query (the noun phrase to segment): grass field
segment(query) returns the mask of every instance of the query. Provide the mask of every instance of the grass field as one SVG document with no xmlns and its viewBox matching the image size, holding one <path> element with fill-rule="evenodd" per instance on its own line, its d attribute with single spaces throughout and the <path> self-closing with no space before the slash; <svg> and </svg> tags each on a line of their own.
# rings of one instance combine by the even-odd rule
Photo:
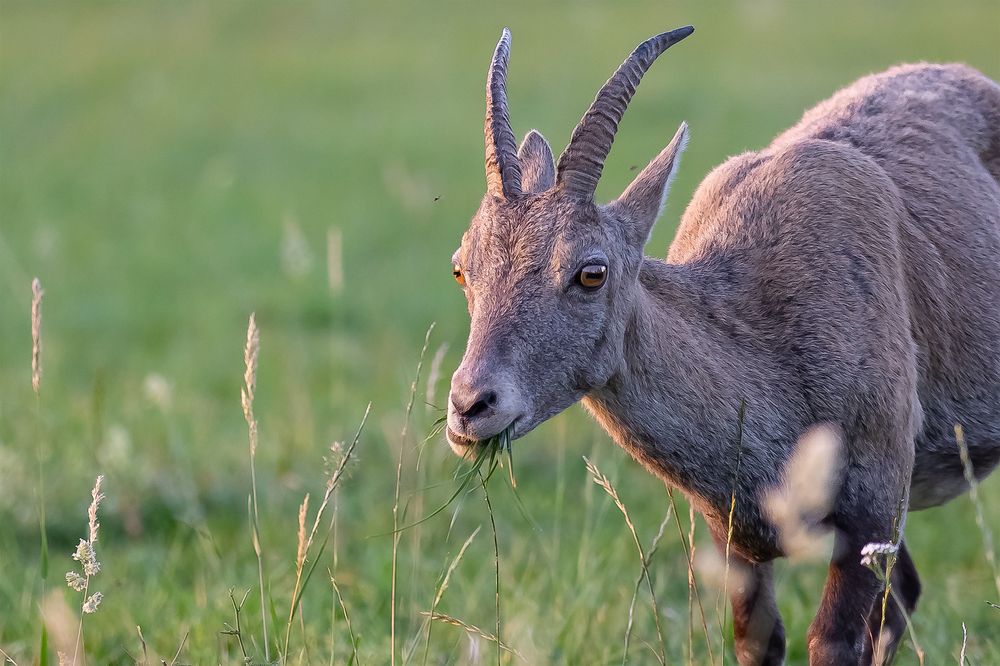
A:
<svg viewBox="0 0 1000 666">
<path fill-rule="evenodd" d="M 482 7 L 456 2 L 195 3 L 3 2 L 0 12 L 0 647 L 18 665 L 37 663 L 45 607 L 50 651 L 75 642 L 80 595 L 64 585 L 71 554 L 86 530 L 91 486 L 104 473 L 98 576 L 92 582 L 105 598 L 83 627 L 89 664 L 143 661 L 139 625 L 150 655 L 193 665 L 242 661 L 230 593 L 247 599 L 240 620 L 245 649 L 254 664 L 265 661 L 258 565 L 247 515 L 250 478 L 247 429 L 240 403 L 247 319 L 255 311 L 261 339 L 255 409 L 260 435 L 255 464 L 270 659 L 282 653 L 296 570 L 298 506 L 309 492 L 311 522 L 330 472 L 331 442 L 350 443 L 370 400 L 371 413 L 335 495 L 335 528 L 304 594 L 290 633 L 287 663 L 348 663 L 353 631 L 360 663 L 389 664 L 394 605 L 396 663 L 490 663 L 496 646 L 446 622 L 426 623 L 443 573 L 477 528 L 435 610 L 496 634 L 496 578 L 493 528 L 481 490 L 463 495 L 444 512 L 399 535 L 394 604 L 392 521 L 398 459 L 402 458 L 398 524 L 414 523 L 449 498 L 457 462 L 439 436 L 417 450 L 437 419 L 468 331 L 464 300 L 450 277 L 449 259 L 483 191 L 482 94 L 486 65 L 503 24 L 514 36 L 509 92 L 516 132 L 538 128 L 560 147 L 599 86 L 640 38 L 689 22 L 699 31 L 652 68 L 623 123 L 598 194 L 607 200 L 688 120 L 693 136 L 668 208 L 646 252 L 663 255 L 688 197 L 705 172 L 729 155 L 763 145 L 810 106 L 860 75 L 906 60 L 964 61 L 1000 78 L 1000 6 L 996 2 L 682 3 L 503 3 Z M 613 500 L 589 478 L 583 454 L 611 478 L 647 549 L 669 507 L 666 489 L 622 453 L 577 407 L 514 445 L 514 470 L 527 521 L 499 472 L 489 487 L 499 556 L 501 639 L 531 663 L 620 663 L 639 562 L 631 536 Z M 968 664 L 1000 664 L 1000 611 L 986 604 L 1000 601 L 968 496 L 911 517 L 906 532 L 926 590 L 913 624 L 928 665 L 957 662 L 966 623 Z M 670 522 L 650 565 L 669 663 L 735 663 L 721 627 L 724 607 L 707 574 L 698 579 L 706 620 L 690 613 L 687 565 L 688 507 L 678 496 L 679 523 Z M 819 599 L 826 565 L 819 561 L 779 565 L 779 600 L 788 629 L 790 663 L 805 663 L 805 632 Z M 646 590 L 640 589 L 630 651 L 633 663 L 653 663 L 658 641 Z M 37 275 L 44 288 L 40 396 L 31 387 L 30 282 Z M 1000 534 L 1000 474 L 980 488 L 987 527 Z M 424 336 L 434 322 L 406 438 L 401 435 Z M 43 578 L 38 506 L 44 505 L 49 561 Z M 700 519 L 694 527 L 696 552 L 712 549 Z M 909 640 L 898 663 L 917 662 Z M 441 371 L 428 383 L 438 351 Z"/>
</svg>

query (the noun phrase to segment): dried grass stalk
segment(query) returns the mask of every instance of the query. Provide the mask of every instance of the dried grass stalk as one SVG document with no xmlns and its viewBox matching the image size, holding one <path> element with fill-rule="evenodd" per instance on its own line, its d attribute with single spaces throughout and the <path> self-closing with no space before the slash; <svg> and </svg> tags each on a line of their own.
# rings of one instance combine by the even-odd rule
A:
<svg viewBox="0 0 1000 666">
<path fill-rule="evenodd" d="M 445 614 L 421 611 L 421 615 L 429 617 L 432 621 L 437 620 L 463 629 L 467 632 L 498 645 L 500 649 L 513 655 L 523 662 L 527 662 L 524 656 L 517 650 L 505 644 L 495 636 L 474 625 L 465 622 L 461 620 Z"/>
</svg>

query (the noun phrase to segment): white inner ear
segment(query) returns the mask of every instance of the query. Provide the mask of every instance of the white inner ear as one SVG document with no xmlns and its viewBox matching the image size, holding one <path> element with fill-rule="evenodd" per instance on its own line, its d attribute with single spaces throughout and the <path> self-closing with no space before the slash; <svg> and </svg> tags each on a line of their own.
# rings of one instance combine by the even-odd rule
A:
<svg viewBox="0 0 1000 666">
<path fill-rule="evenodd" d="M 678 172 L 682 155 L 686 148 L 689 140 L 690 133 L 687 129 L 682 135 L 681 140 L 673 157 L 669 173 L 665 181 L 660 197 L 659 205 L 655 219 L 659 219 L 663 212 L 665 207 L 669 192 Z"/>
</svg>

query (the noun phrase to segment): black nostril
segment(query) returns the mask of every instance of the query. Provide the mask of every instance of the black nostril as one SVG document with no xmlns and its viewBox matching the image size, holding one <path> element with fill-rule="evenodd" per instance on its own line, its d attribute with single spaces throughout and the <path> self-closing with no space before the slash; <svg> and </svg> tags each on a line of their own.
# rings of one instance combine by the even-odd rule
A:
<svg viewBox="0 0 1000 666">
<path fill-rule="evenodd" d="M 458 400 L 453 395 L 453 402 L 456 408 L 462 416 L 469 418 L 473 418 L 480 415 L 496 406 L 499 397 L 495 391 L 483 391 L 478 394 L 471 400 L 463 404 L 463 401 Z"/>
</svg>

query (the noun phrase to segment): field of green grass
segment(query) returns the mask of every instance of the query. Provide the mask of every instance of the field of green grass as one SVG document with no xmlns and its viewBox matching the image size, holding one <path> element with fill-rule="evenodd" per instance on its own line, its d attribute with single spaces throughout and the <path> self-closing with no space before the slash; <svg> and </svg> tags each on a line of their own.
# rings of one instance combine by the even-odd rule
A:
<svg viewBox="0 0 1000 666">
<path fill-rule="evenodd" d="M 446 401 L 448 379 L 461 357 L 467 330 L 465 301 L 451 279 L 449 259 L 484 189 L 482 124 L 484 74 L 502 25 L 512 28 L 511 115 L 518 135 L 535 126 L 561 147 L 598 88 L 637 41 L 662 30 L 692 22 L 699 31 L 652 68 L 623 122 L 598 195 L 610 200 L 687 119 L 692 137 L 672 198 L 646 252 L 663 256 L 687 199 L 700 179 L 726 156 L 764 145 L 810 106 L 861 75 L 907 60 L 964 61 L 1000 79 L 1000 6 L 995 2 L 683 3 L 512 2 L 478 6 L 459 2 L 2 2 L 0 16 L 0 650 L 18 665 L 38 663 L 44 615 L 50 662 L 75 645 L 81 595 L 65 585 L 97 475 L 105 474 L 97 551 L 103 568 L 90 585 L 105 596 L 96 613 L 85 616 L 83 639 L 90 664 L 172 663 L 232 663 L 249 662 L 349 663 L 386 664 L 394 641 L 396 664 L 491 663 L 496 645 L 443 621 L 427 622 L 444 573 L 472 532 L 479 530 L 453 571 L 435 610 L 495 635 L 498 587 L 502 641 L 530 663 L 619 664 L 640 567 L 632 537 L 614 501 L 592 481 L 581 456 L 587 455 L 615 485 L 647 551 L 669 507 L 668 491 L 614 445 L 578 406 L 513 445 L 518 504 L 501 469 L 489 484 L 492 520 L 481 490 L 463 493 L 448 509 L 399 535 L 393 586 L 393 511 L 399 460 L 398 525 L 416 522 L 449 499 L 459 463 L 439 435 L 424 442 Z M 912 626 L 928 665 L 957 662 L 966 626 L 968 664 L 1000 664 L 1000 603 L 973 504 L 965 495 L 945 507 L 911 515 L 906 533 L 926 590 Z M 696 571 L 705 618 L 690 604 L 687 566 L 688 508 L 681 497 L 650 564 L 669 663 L 734 663 L 720 595 L 707 571 Z M 336 516 L 322 556 L 316 543 L 305 566 L 317 562 L 283 646 L 296 576 L 298 507 L 308 492 L 311 523 L 338 455 L 331 443 L 351 443 L 369 401 L 372 410 L 318 533 L 320 542 Z M 779 564 L 779 601 L 788 630 L 790 663 L 805 663 L 805 635 L 826 574 L 823 561 Z M 247 319 L 255 311 L 261 338 L 255 407 L 259 428 L 256 468 L 261 577 L 247 519 L 251 482 L 247 426 L 240 403 Z M 635 604 L 631 662 L 654 663 L 659 643 L 645 588 Z M 43 284 L 42 373 L 38 399 L 31 383 L 31 279 Z M 999 474 L 980 487 L 986 526 L 1000 536 Z M 405 437 L 401 434 L 425 333 L 434 322 Z M 713 548 L 700 518 L 693 527 L 696 558 Z M 49 561 L 40 556 L 39 506 L 44 506 Z M 232 595 L 245 601 L 236 638 Z M 897 663 L 918 661 L 909 639 Z"/>
</svg>

